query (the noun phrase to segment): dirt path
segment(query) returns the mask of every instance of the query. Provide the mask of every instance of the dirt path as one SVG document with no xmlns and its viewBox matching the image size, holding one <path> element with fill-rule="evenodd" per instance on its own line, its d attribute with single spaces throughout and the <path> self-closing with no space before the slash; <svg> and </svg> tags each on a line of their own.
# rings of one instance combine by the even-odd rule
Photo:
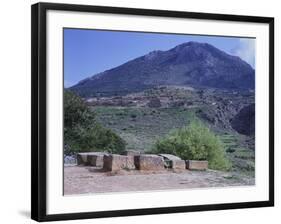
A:
<svg viewBox="0 0 281 224">
<path fill-rule="evenodd" d="M 64 171 L 64 191 L 65 195 L 76 194 L 94 193 L 117 192 L 140 191 L 153 190 L 176 189 L 192 188 L 213 187 L 238 186 L 245 185 L 254 185 L 254 178 L 243 176 L 238 176 L 238 174 L 210 170 L 206 171 L 193 171 L 185 170 L 181 172 L 170 171 L 153 172 L 127 171 L 123 170 L 117 173 L 103 172 L 93 167 L 79 166 L 65 166 Z"/>
</svg>

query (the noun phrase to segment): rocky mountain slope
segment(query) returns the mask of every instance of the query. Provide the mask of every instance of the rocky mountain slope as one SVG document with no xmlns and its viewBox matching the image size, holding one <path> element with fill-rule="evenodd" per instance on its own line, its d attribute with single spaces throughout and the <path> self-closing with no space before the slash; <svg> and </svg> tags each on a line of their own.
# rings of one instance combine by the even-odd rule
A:
<svg viewBox="0 0 281 224">
<path fill-rule="evenodd" d="M 217 129 L 234 130 L 243 135 L 253 135 L 254 133 L 255 110 L 254 103 L 255 99 L 253 91 L 242 91 L 214 89 L 213 88 L 203 89 L 195 89 L 190 87 L 174 86 L 159 86 L 141 92 L 129 94 L 123 96 L 93 97 L 86 100 L 87 104 L 92 107 L 133 108 L 140 111 L 146 108 L 153 109 L 182 111 L 180 110 L 194 112 L 197 117 L 205 121 Z"/>
<path fill-rule="evenodd" d="M 247 106 L 242 108 L 235 116 L 231 121 L 231 125 L 233 129 L 234 129 L 238 132 L 245 135 L 254 135 L 255 133 L 255 104 L 251 104 Z"/>
<path fill-rule="evenodd" d="M 167 51 L 153 51 L 148 54 L 130 61 L 117 67 L 103 72 L 81 81 L 76 85 L 70 88 L 81 96 L 87 98 L 95 96 L 119 96 L 126 95 L 130 93 L 138 92 L 158 86 L 163 85 L 191 86 L 196 87 L 210 87 L 222 89 L 230 89 L 243 90 L 254 89 L 254 83 L 255 72 L 251 66 L 238 57 L 230 55 L 222 51 L 207 43 L 188 42 L 177 46 Z"/>
</svg>

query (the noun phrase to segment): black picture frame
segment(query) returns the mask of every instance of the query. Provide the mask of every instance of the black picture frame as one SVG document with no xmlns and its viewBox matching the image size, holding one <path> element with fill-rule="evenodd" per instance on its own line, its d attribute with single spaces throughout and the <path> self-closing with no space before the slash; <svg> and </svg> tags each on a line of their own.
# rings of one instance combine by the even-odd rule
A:
<svg viewBox="0 0 281 224">
<path fill-rule="evenodd" d="M 126 216 L 154 214 L 200 211 L 229 209 L 248 208 L 274 206 L 274 18 L 266 17 L 231 15 L 204 13 L 200 13 L 177 11 L 171 11 L 144 9 L 111 7 L 65 4 L 44 3 L 32 4 L 32 15 L 31 19 L 32 31 L 32 47 L 31 52 L 32 66 L 32 87 L 31 91 L 32 95 L 31 116 L 32 137 L 31 174 L 32 178 L 31 183 L 31 218 L 37 221 L 46 221 L 78 219 Z M 249 22 L 269 24 L 269 109 L 269 200 L 252 202 L 199 205 L 193 206 L 164 207 L 143 209 L 121 210 L 94 212 L 62 214 L 47 215 L 46 211 L 46 132 L 47 125 L 46 114 L 47 105 L 46 104 L 46 68 L 46 14 L 48 10 L 57 10 L 81 12 L 96 12 L 129 15 L 156 16 L 180 18 L 187 18 L 211 20 L 224 21 Z"/>
</svg>

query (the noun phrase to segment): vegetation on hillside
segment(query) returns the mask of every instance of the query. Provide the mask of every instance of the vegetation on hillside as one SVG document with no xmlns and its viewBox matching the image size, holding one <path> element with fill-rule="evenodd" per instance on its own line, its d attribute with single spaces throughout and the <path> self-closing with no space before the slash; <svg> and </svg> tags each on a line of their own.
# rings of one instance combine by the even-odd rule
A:
<svg viewBox="0 0 281 224">
<path fill-rule="evenodd" d="M 103 127 L 96 120 L 96 116 L 94 112 L 89 109 L 82 99 L 69 90 L 65 90 L 64 93 L 64 154 L 71 154 L 75 152 L 92 151 L 107 151 L 113 153 L 118 153 L 124 151 L 126 144 L 124 140 L 111 130 Z"/>
<path fill-rule="evenodd" d="M 168 134 L 170 130 L 183 127 L 187 123 L 192 119 L 193 109 L 188 110 L 183 108 L 164 108 L 134 107 L 95 106 L 91 109 L 96 112 L 96 117 L 97 121 L 103 125 L 103 126 L 112 130 L 119 135 L 126 141 L 126 149 L 131 150 L 137 150 L 145 152 L 150 150 L 154 144 L 156 139 L 160 138 Z"/>
</svg>

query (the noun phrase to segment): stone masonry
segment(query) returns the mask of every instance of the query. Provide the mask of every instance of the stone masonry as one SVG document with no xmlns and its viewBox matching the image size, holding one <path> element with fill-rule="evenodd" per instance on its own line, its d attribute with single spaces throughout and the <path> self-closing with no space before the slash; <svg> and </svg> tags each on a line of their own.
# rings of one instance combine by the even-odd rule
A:
<svg viewBox="0 0 281 224">
<path fill-rule="evenodd" d="M 133 156 L 129 156 L 114 154 L 110 154 L 112 155 L 105 155 L 104 158 L 103 169 L 106 171 L 118 171 L 122 169 L 133 169 L 135 168 L 134 163 L 134 158 Z"/>
<path fill-rule="evenodd" d="M 98 154 L 98 153 L 96 154 L 91 154 L 87 156 L 87 164 L 91 166 L 102 167 L 103 167 L 104 159 L 104 155 L 109 155 L 106 153 L 102 153 Z"/>
<path fill-rule="evenodd" d="M 153 154 L 143 154 L 137 151 L 129 150 L 120 155 L 118 154 L 112 154 L 104 152 L 93 152 L 77 153 L 77 165 L 82 165 L 80 164 L 92 166 L 99 168 L 102 168 L 103 171 L 119 171 L 125 169 L 134 170 L 132 169 L 151 171 L 158 171 L 165 170 L 165 168 L 176 170 L 183 170 L 187 169 L 194 170 L 208 170 L 208 161 L 186 160 L 186 161 L 176 156 L 169 154 L 161 154 L 157 155 Z"/>
<path fill-rule="evenodd" d="M 165 165 L 165 168 L 171 168 L 177 170 L 182 170 L 186 169 L 186 165 L 185 161 L 178 157 L 171 154 L 159 154 L 159 156 L 163 157 Z"/>
<path fill-rule="evenodd" d="M 186 169 L 195 170 L 207 170 L 208 168 L 208 161 L 204 161 L 192 160 L 186 160 Z"/>
<path fill-rule="evenodd" d="M 164 161 L 163 157 L 156 155 L 144 154 L 140 154 L 142 155 L 135 156 L 134 159 L 135 164 L 136 168 L 136 169 L 141 170 L 163 170 L 165 169 L 164 165 Z"/>
</svg>

